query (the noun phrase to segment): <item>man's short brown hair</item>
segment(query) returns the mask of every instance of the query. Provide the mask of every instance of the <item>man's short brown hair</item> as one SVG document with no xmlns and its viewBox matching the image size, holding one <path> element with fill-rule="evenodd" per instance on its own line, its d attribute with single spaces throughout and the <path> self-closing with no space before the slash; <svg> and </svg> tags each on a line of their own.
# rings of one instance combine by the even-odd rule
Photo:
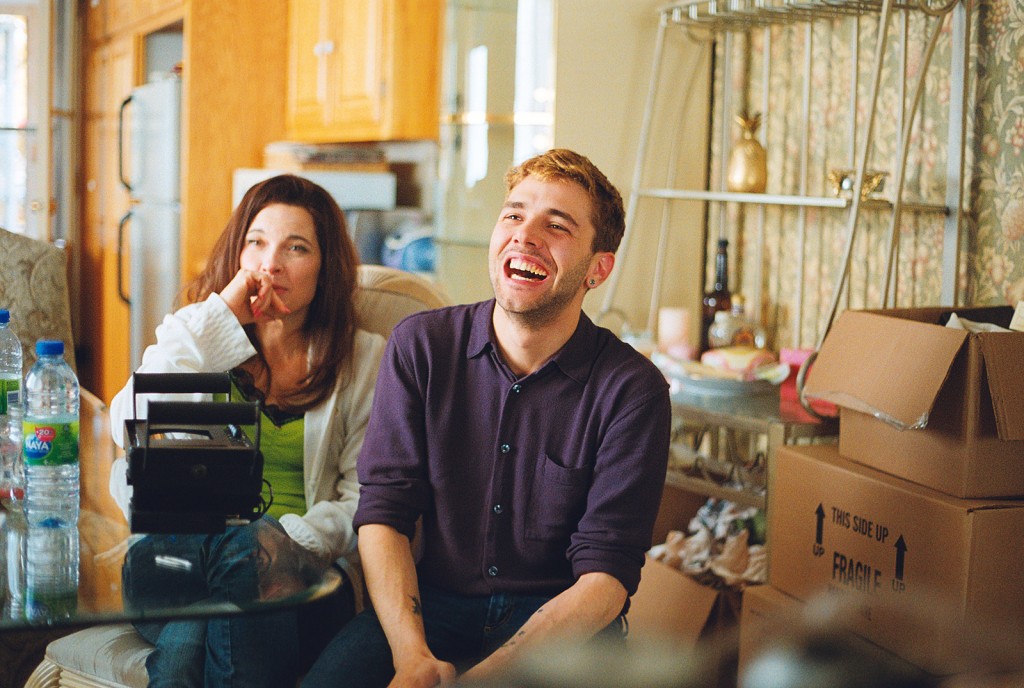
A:
<svg viewBox="0 0 1024 688">
<path fill-rule="evenodd" d="M 586 191 L 592 202 L 591 222 L 595 228 L 595 236 L 592 247 L 593 252 L 616 252 L 625 230 L 623 202 L 620 193 L 601 171 L 587 157 L 567 149 L 551 149 L 545 153 L 535 156 L 512 168 L 505 175 L 506 193 L 510 191 L 528 176 L 544 181 L 563 180 L 575 182 Z"/>
</svg>

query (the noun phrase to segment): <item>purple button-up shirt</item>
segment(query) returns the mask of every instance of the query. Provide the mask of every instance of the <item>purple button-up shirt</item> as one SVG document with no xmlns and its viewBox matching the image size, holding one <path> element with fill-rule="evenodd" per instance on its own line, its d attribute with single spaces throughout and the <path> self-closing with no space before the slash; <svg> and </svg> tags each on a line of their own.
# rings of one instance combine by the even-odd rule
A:
<svg viewBox="0 0 1024 688">
<path fill-rule="evenodd" d="M 405 319 L 392 333 L 380 369 L 372 412 L 358 464 L 361 494 L 355 525 L 386 524 L 411 537 L 418 517 L 423 516 L 424 551 L 417 568 L 420 581 L 461 594 L 483 595 L 501 592 L 555 595 L 571 586 L 584 572 L 604 572 L 617 578 L 631 595 L 636 590 L 665 480 L 670 430 L 670 404 L 666 379 L 648 360 L 583 314 L 569 342 L 536 372 L 518 379 L 504 362 L 493 339 L 493 300 L 417 314 Z"/>
</svg>

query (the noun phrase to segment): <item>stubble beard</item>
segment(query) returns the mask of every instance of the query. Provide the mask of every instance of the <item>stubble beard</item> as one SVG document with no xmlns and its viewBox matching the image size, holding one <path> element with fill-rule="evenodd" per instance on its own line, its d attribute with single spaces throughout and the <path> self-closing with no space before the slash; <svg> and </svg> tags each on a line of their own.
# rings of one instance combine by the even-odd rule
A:
<svg viewBox="0 0 1024 688">
<path fill-rule="evenodd" d="M 504 293 L 500 287 L 504 262 L 491 274 L 492 286 L 497 304 L 507 315 L 509 319 L 522 326 L 532 329 L 539 329 L 555 321 L 574 300 L 583 286 L 589 266 L 589 260 L 582 260 L 567 272 L 561 286 L 545 294 L 538 299 L 527 304 L 517 305 L 514 300 Z"/>
</svg>

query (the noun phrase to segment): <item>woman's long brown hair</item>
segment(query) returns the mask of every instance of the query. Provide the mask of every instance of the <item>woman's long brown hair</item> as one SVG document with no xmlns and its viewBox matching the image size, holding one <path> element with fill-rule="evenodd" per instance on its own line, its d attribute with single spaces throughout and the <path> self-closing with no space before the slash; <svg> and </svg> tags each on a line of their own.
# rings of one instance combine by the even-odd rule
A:
<svg viewBox="0 0 1024 688">
<path fill-rule="evenodd" d="M 309 307 L 303 329 L 309 343 L 310 369 L 301 386 L 280 400 L 282 408 L 297 413 L 317 406 L 332 393 L 338 376 L 350 368 L 356 327 L 353 297 L 356 286 L 357 251 L 349 235 L 344 215 L 335 201 L 323 188 L 305 179 L 292 175 L 279 175 L 255 185 L 245 194 L 216 243 L 205 269 L 186 289 L 186 298 L 189 304 L 204 300 L 212 293 L 222 291 L 238 272 L 246 234 L 256 215 L 268 205 L 281 204 L 303 208 L 312 216 L 321 257 L 316 293 Z M 265 374 L 266 387 L 263 392 L 269 392 L 271 374 L 252 324 L 244 328 L 257 351 L 256 362 Z"/>
</svg>

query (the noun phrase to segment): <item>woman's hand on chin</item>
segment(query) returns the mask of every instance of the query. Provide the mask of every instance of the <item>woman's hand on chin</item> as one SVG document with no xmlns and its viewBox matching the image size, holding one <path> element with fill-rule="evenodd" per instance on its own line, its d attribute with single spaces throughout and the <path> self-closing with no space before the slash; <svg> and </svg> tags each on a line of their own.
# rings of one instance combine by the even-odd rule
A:
<svg viewBox="0 0 1024 688">
<path fill-rule="evenodd" d="M 223 299 L 243 326 L 255 322 L 266 322 L 282 318 L 291 312 L 273 289 L 273 281 L 270 275 L 264 273 L 241 269 L 220 294 Z"/>
</svg>

